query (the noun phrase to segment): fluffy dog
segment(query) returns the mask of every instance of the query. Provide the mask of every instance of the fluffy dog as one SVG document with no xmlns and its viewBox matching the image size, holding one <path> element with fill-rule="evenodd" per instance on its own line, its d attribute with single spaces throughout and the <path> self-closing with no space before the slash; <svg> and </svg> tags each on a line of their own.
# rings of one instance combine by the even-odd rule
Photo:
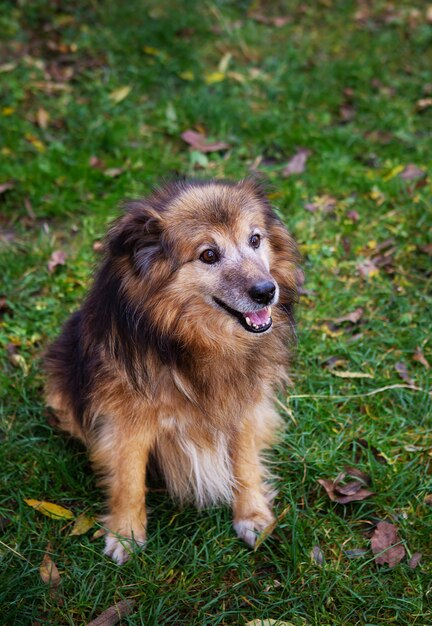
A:
<svg viewBox="0 0 432 626">
<path fill-rule="evenodd" d="M 105 257 L 83 306 L 67 320 L 60 337 L 48 348 L 45 361 L 47 401 L 58 417 L 60 427 L 87 444 L 92 462 L 108 492 L 108 514 L 104 519 L 107 528 L 105 553 L 122 564 L 133 548 L 146 542 L 145 476 L 148 465 L 158 465 L 170 494 L 182 502 L 194 502 L 199 508 L 219 502 L 231 504 L 236 534 L 252 546 L 260 532 L 272 522 L 271 497 L 261 452 L 272 444 L 282 422 L 272 404 L 276 387 L 288 379 L 289 346 L 293 333 L 293 304 L 296 299 L 299 272 L 297 246 L 270 206 L 261 187 L 250 179 L 235 184 L 215 181 L 171 183 L 154 192 L 150 197 L 125 204 L 125 211 L 108 232 Z"/>
</svg>

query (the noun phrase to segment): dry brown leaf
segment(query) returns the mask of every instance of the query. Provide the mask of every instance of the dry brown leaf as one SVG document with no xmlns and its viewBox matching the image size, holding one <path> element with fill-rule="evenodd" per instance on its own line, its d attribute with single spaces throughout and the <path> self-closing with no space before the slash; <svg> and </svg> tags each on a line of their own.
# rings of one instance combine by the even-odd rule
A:
<svg viewBox="0 0 432 626">
<path fill-rule="evenodd" d="M 361 277 L 364 278 L 372 277 L 377 274 L 378 274 L 379 270 L 377 266 L 374 261 L 370 259 L 366 259 L 357 265 L 357 269 Z"/>
<path fill-rule="evenodd" d="M 136 603 L 136 601 L 132 599 L 127 599 L 119 602 L 110 607 L 93 620 L 86 625 L 89 626 L 114 626 L 120 622 L 125 617 L 131 613 Z"/>
<path fill-rule="evenodd" d="M 106 168 L 105 162 L 101 159 L 98 157 L 94 155 L 92 155 L 89 160 L 89 166 L 96 169 L 103 170 Z"/>
<path fill-rule="evenodd" d="M 229 149 L 230 145 L 225 142 L 220 141 L 218 142 L 209 142 L 206 136 L 199 132 L 190 129 L 185 131 L 181 134 L 181 138 L 189 145 L 194 149 L 202 153 L 207 153 Z"/>
<path fill-rule="evenodd" d="M 355 501 L 361 501 L 373 495 L 373 492 L 365 488 L 365 484 L 370 484 L 370 477 L 356 468 L 346 467 L 344 472 L 340 473 L 334 480 L 326 479 L 318 479 L 318 481 L 324 488 L 332 501 L 342 504 L 346 504 Z M 359 480 L 343 482 L 347 475 L 352 477 L 356 476 Z"/>
<path fill-rule="evenodd" d="M 45 553 L 42 562 L 39 568 L 40 577 L 44 583 L 49 585 L 55 589 L 59 585 L 61 580 L 59 572 L 57 567 L 53 561 L 48 553 Z M 47 549 L 51 549 L 49 545 Z"/>
<path fill-rule="evenodd" d="M 292 17 L 287 15 L 283 16 L 267 16 L 261 13 L 257 12 L 253 12 L 248 16 L 252 19 L 260 23 L 261 23 L 279 28 L 284 26 L 292 21 Z"/>
<path fill-rule="evenodd" d="M 424 501 L 425 504 L 432 507 L 432 494 L 428 494 L 430 495 L 425 496 Z"/>
<path fill-rule="evenodd" d="M 409 376 L 406 364 L 402 362 L 397 362 L 395 365 L 395 369 L 398 374 L 399 374 L 400 378 L 406 382 L 408 384 L 412 386 L 414 385 L 414 383 L 413 379 Z"/>
<path fill-rule="evenodd" d="M 416 180 L 425 176 L 426 176 L 426 172 L 414 164 L 408 164 L 399 175 L 400 178 L 404 180 Z"/>
<path fill-rule="evenodd" d="M 335 324 L 340 324 L 346 322 L 350 322 L 354 324 L 358 323 L 363 315 L 364 311 L 364 309 L 360 307 L 345 316 L 343 316 L 339 317 L 332 320 Z"/>
<path fill-rule="evenodd" d="M 432 107 L 432 98 L 428 97 L 426 98 L 422 98 L 417 101 L 416 105 L 418 110 L 422 111 L 430 107 Z"/>
<path fill-rule="evenodd" d="M 406 552 L 404 547 L 400 542 L 397 532 L 397 528 L 392 524 L 388 522 L 383 521 L 378 523 L 373 533 L 371 540 L 371 548 L 374 555 L 376 555 L 375 560 L 378 564 L 387 564 L 391 568 L 395 567 L 404 557 Z"/>
<path fill-rule="evenodd" d="M 292 505 L 288 505 L 288 506 L 284 508 L 282 512 L 277 516 L 275 520 L 268 525 L 259 535 L 254 545 L 255 552 L 259 547 L 272 533 L 278 525 L 282 519 L 286 516 L 290 509 Z"/>
<path fill-rule="evenodd" d="M 307 158 L 312 154 L 311 150 L 304 148 L 299 148 L 297 152 L 290 160 L 281 172 L 284 177 L 288 177 L 295 174 L 300 174 L 304 172 L 306 165 Z"/>
<path fill-rule="evenodd" d="M 324 562 L 324 555 L 321 549 L 317 544 L 316 546 L 314 546 L 310 554 L 311 560 L 320 566 L 322 566 Z"/>
<path fill-rule="evenodd" d="M 413 357 L 412 357 L 414 361 L 416 361 L 422 364 L 426 369 L 430 369 L 430 365 L 429 363 L 425 357 L 420 347 L 416 347 Z"/>
<path fill-rule="evenodd" d="M 57 250 L 52 253 L 50 260 L 49 260 L 47 265 L 49 273 L 51 273 L 55 270 L 57 266 L 61 265 L 65 265 L 66 258 L 67 256 L 65 252 L 60 250 Z"/>
<path fill-rule="evenodd" d="M 36 119 L 38 126 L 44 130 L 48 127 L 50 119 L 50 116 L 48 112 L 42 107 L 40 107 L 37 112 L 36 115 Z"/>
<path fill-rule="evenodd" d="M 116 168 L 109 168 L 105 170 L 103 172 L 105 176 L 110 178 L 114 178 L 119 176 L 125 172 L 125 168 L 123 167 L 118 167 Z"/>
<path fill-rule="evenodd" d="M 0 195 L 14 188 L 15 184 L 14 181 L 11 180 L 4 183 L 0 184 Z"/>
<path fill-rule="evenodd" d="M 348 210 L 345 216 L 353 222 L 355 222 L 359 221 L 360 217 L 359 213 L 355 210 Z"/>
<path fill-rule="evenodd" d="M 408 562 L 408 567 L 411 569 L 415 569 L 418 565 L 419 564 L 422 557 L 422 553 L 418 552 L 415 552 L 411 557 Z"/>
</svg>

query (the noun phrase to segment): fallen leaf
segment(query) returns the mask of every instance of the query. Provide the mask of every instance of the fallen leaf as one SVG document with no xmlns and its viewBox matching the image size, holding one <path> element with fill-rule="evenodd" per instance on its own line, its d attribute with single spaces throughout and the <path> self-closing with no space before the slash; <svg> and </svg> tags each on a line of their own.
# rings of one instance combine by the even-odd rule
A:
<svg viewBox="0 0 432 626">
<path fill-rule="evenodd" d="M 371 537 L 371 548 L 374 555 L 376 555 L 375 560 L 378 564 L 387 564 L 391 568 L 395 567 L 404 557 L 406 552 L 404 547 L 400 542 L 397 532 L 397 528 L 392 524 L 388 522 L 383 521 L 378 523 Z"/>
<path fill-rule="evenodd" d="M 322 566 L 324 562 L 324 555 L 321 549 L 317 544 L 316 546 L 314 546 L 310 554 L 311 560 L 320 566 Z"/>
<path fill-rule="evenodd" d="M 374 494 L 364 487 L 370 483 L 370 477 L 356 468 L 346 467 L 344 472 L 340 473 L 334 480 L 326 479 L 318 479 L 318 481 L 324 488 L 332 501 L 342 504 L 346 504 L 355 501 L 362 501 Z M 359 480 L 344 482 L 347 476 L 356 476 Z"/>
<path fill-rule="evenodd" d="M 332 320 L 335 324 L 340 324 L 346 322 L 350 322 L 354 324 L 358 323 L 362 317 L 364 312 L 363 308 L 359 307 L 350 313 L 344 316 L 339 317 Z"/>
<path fill-rule="evenodd" d="M 109 168 L 105 170 L 103 172 L 105 176 L 110 178 L 114 178 L 119 176 L 125 172 L 125 168 L 123 167 L 117 167 L 115 168 Z"/>
<path fill-rule="evenodd" d="M 379 270 L 377 266 L 373 260 L 367 259 L 357 264 L 356 268 L 362 278 L 367 278 L 372 277 L 378 274 Z"/>
<path fill-rule="evenodd" d="M 253 620 L 246 623 L 245 626 L 293 626 L 295 625 L 291 622 L 282 621 L 275 619 L 270 618 L 266 619 L 263 619 L 259 618 Z"/>
<path fill-rule="evenodd" d="M 362 557 L 367 553 L 366 549 L 355 548 L 353 549 L 344 551 L 345 554 L 349 559 Z"/>
<path fill-rule="evenodd" d="M 8 344 L 7 349 L 7 354 L 9 362 L 15 367 L 21 369 L 26 377 L 28 375 L 29 369 L 28 365 L 25 359 L 22 355 L 18 353 L 17 347 L 13 344 Z"/>
<path fill-rule="evenodd" d="M 416 104 L 418 110 L 421 111 L 422 111 L 430 107 L 432 107 L 432 98 L 428 98 L 430 97 L 426 98 L 423 98 L 418 100 Z"/>
<path fill-rule="evenodd" d="M 57 504 L 45 501 L 40 501 L 32 499 L 24 499 L 24 502 L 29 506 L 35 509 L 39 512 L 51 518 L 56 519 L 73 519 L 74 515 L 71 511 Z"/>
<path fill-rule="evenodd" d="M 422 553 L 418 552 L 415 552 L 409 560 L 408 563 L 408 567 L 411 569 L 415 569 L 418 565 L 419 564 L 422 557 Z"/>
<path fill-rule="evenodd" d="M 63 251 L 58 250 L 53 252 L 47 265 L 49 273 L 53 272 L 57 266 L 61 265 L 65 265 L 66 258 L 67 256 L 65 252 Z"/>
<path fill-rule="evenodd" d="M 15 183 L 11 180 L 4 183 L 0 184 L 0 195 L 14 188 L 15 187 Z"/>
<path fill-rule="evenodd" d="M 358 372 L 342 371 L 335 370 L 331 373 L 336 376 L 347 379 L 359 379 L 368 378 L 372 379 L 375 377 L 371 374 L 362 372 Z"/>
<path fill-rule="evenodd" d="M 409 376 L 408 372 L 407 367 L 404 362 L 397 362 L 395 365 L 395 369 L 398 374 L 399 374 L 400 378 L 406 382 L 408 384 L 412 386 L 414 383 L 413 379 Z"/>
<path fill-rule="evenodd" d="M 286 177 L 296 174 L 300 174 L 304 172 L 306 164 L 308 157 L 312 154 L 311 150 L 304 148 L 299 148 L 297 152 L 290 160 L 287 164 L 282 171 L 282 175 Z"/>
<path fill-rule="evenodd" d="M 89 530 L 94 526 L 95 522 L 95 516 L 87 516 L 84 514 L 80 514 L 76 519 L 74 524 L 70 533 L 71 536 L 77 536 L 85 534 Z"/>
<path fill-rule="evenodd" d="M 424 501 L 425 504 L 429 506 L 432 506 L 432 494 L 428 494 L 430 495 L 425 496 Z"/>
<path fill-rule="evenodd" d="M 422 364 L 426 369 L 430 369 L 430 365 L 429 363 L 425 357 L 420 347 L 416 347 L 413 357 L 412 357 L 414 361 L 416 361 Z"/>
<path fill-rule="evenodd" d="M 103 170 L 104 170 L 106 166 L 104 161 L 98 157 L 94 155 L 92 155 L 89 160 L 89 166 L 96 169 Z"/>
<path fill-rule="evenodd" d="M 215 71 L 215 72 L 206 73 L 204 76 L 204 80 L 207 85 L 215 84 L 216 83 L 221 82 L 226 79 L 226 74 L 223 72 L 219 71 Z"/>
<path fill-rule="evenodd" d="M 136 601 L 132 599 L 126 599 L 115 604 L 107 609 L 96 618 L 87 624 L 87 626 L 114 626 L 120 622 L 125 617 L 131 613 L 136 603 Z"/>
<path fill-rule="evenodd" d="M 261 13 L 257 12 L 252 12 L 248 17 L 260 23 L 267 25 L 274 26 L 279 28 L 284 26 L 292 21 L 292 17 L 287 15 L 281 16 L 267 16 Z"/>
<path fill-rule="evenodd" d="M 38 126 L 44 130 L 47 128 L 49 123 L 50 117 L 49 113 L 42 107 L 40 107 L 37 112 L 36 115 L 36 119 Z"/>
<path fill-rule="evenodd" d="M 414 164 L 408 164 L 399 175 L 401 179 L 406 180 L 415 180 L 426 176 L 426 172 L 418 167 Z"/>
<path fill-rule="evenodd" d="M 207 153 L 217 151 L 225 150 L 229 148 L 229 144 L 221 141 L 217 142 L 209 142 L 206 136 L 203 134 L 189 129 L 181 134 L 181 138 L 194 149 L 202 153 Z"/>
<path fill-rule="evenodd" d="M 343 357 L 333 356 L 324 360 L 321 364 L 324 369 L 332 370 L 334 368 L 346 365 L 347 361 Z"/>
<path fill-rule="evenodd" d="M 132 88 L 131 86 L 125 86 L 118 88 L 111 92 L 109 95 L 110 100 L 114 103 L 117 104 L 124 100 L 129 94 L 131 92 Z"/>
<path fill-rule="evenodd" d="M 61 580 L 59 572 L 57 567 L 53 561 L 48 553 L 45 553 L 41 564 L 39 568 L 40 577 L 44 583 L 49 585 L 54 588 L 58 587 Z"/>
<path fill-rule="evenodd" d="M 42 141 L 40 139 L 33 135 L 29 133 L 28 132 L 25 136 L 26 141 L 30 143 L 38 152 L 43 153 L 46 151 L 46 147 Z"/>
<path fill-rule="evenodd" d="M 353 222 L 358 222 L 360 217 L 359 214 L 356 210 L 349 210 L 348 212 L 347 210 L 346 217 L 349 219 Z"/>
<path fill-rule="evenodd" d="M 309 202 L 304 205 L 306 209 L 310 212 L 314 212 L 321 211 L 325 213 L 332 213 L 337 205 L 337 200 L 335 197 L 325 194 L 321 196 L 315 196 L 312 202 Z"/>
<path fill-rule="evenodd" d="M 432 256 L 432 244 L 425 244 L 427 245 L 422 245 L 418 247 L 420 251 L 427 255 Z"/>
</svg>

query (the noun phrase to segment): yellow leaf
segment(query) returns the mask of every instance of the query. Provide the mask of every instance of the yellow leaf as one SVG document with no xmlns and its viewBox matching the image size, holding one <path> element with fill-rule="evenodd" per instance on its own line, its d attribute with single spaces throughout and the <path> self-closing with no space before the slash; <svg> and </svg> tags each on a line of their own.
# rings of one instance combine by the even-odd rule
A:
<svg viewBox="0 0 432 626">
<path fill-rule="evenodd" d="M 147 54 L 152 56 L 156 56 L 160 54 L 158 50 L 156 48 L 149 46 L 143 46 L 143 51 Z"/>
<path fill-rule="evenodd" d="M 16 110 L 12 107 L 8 107 L 3 107 L 2 110 L 2 115 L 6 117 L 12 115 L 15 111 Z"/>
<path fill-rule="evenodd" d="M 116 104 L 119 103 L 125 99 L 129 94 L 132 88 L 131 86 L 124 86 L 112 91 L 109 95 L 109 97 L 112 102 Z"/>
<path fill-rule="evenodd" d="M 31 143 L 36 150 L 41 153 L 45 152 L 46 148 L 42 141 L 33 135 L 29 133 L 25 134 L 25 139 L 30 143 Z"/>
<path fill-rule="evenodd" d="M 43 514 L 54 519 L 71 519 L 75 516 L 71 511 L 59 505 L 45 501 L 40 501 L 32 499 L 24 499 L 24 502 L 31 507 Z"/>
<path fill-rule="evenodd" d="M 186 81 L 193 81 L 195 77 L 194 73 L 192 71 L 188 70 L 181 72 L 177 75 L 181 78 Z"/>
<path fill-rule="evenodd" d="M 369 195 L 371 199 L 375 201 L 378 206 L 380 206 L 385 202 L 385 198 L 384 194 L 380 191 L 378 187 L 374 186 Z"/>
<path fill-rule="evenodd" d="M 205 83 L 209 85 L 223 81 L 225 78 L 225 73 L 217 71 L 215 72 L 207 73 L 204 75 L 204 79 Z"/>
<path fill-rule="evenodd" d="M 393 167 L 388 174 L 386 174 L 383 178 L 384 181 L 387 181 L 395 177 L 399 174 L 404 170 L 404 166 L 402 165 L 398 165 L 394 167 Z"/>
<path fill-rule="evenodd" d="M 349 379 L 371 378 L 374 378 L 374 376 L 368 373 L 359 372 L 339 371 L 335 370 L 331 372 L 332 374 L 338 377 Z"/>
<path fill-rule="evenodd" d="M 74 524 L 70 534 L 71 536 L 75 536 L 82 535 L 92 528 L 95 522 L 95 516 L 87 516 L 84 514 L 80 514 L 77 518 Z"/>
</svg>

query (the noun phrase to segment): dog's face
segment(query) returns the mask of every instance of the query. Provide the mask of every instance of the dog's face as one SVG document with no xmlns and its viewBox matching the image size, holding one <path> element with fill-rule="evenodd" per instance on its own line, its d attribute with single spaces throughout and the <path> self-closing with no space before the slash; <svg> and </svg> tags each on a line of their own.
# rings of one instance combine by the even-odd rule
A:
<svg viewBox="0 0 432 626">
<path fill-rule="evenodd" d="M 282 310 L 295 298 L 298 259 L 295 245 L 285 228 L 270 208 L 260 188 L 250 180 L 235 185 L 216 183 L 187 183 L 168 186 L 147 201 L 131 203 L 128 214 L 118 222 L 111 234 L 111 249 L 114 255 L 128 258 L 133 275 L 128 282 L 129 289 L 135 293 L 134 300 L 141 295 L 157 326 L 183 336 L 189 327 L 196 329 L 198 320 L 202 331 L 210 335 L 215 332 L 255 335 L 270 332 L 273 321 L 272 311 Z"/>
</svg>

